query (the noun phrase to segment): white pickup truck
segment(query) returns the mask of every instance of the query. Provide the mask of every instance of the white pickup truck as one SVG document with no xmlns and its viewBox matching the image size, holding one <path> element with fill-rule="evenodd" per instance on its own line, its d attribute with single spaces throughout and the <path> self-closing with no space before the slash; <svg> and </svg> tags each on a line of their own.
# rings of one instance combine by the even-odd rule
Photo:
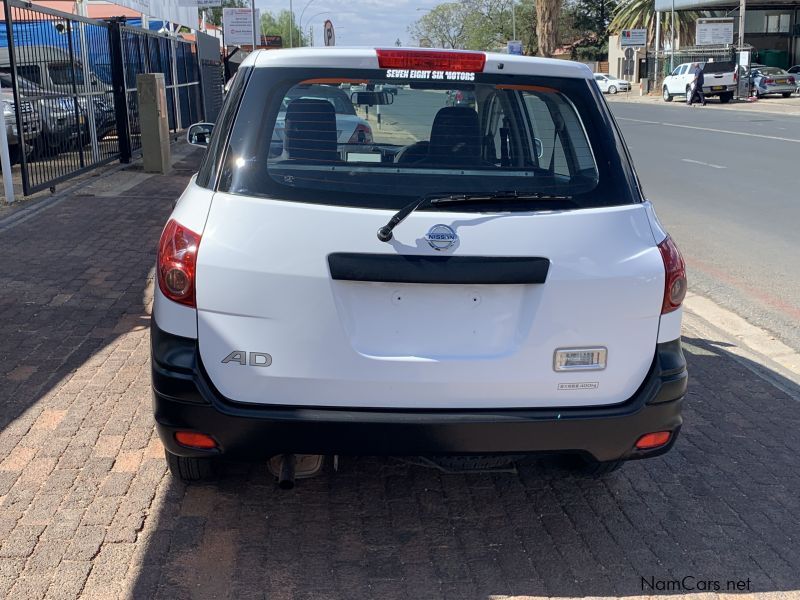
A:
<svg viewBox="0 0 800 600">
<path fill-rule="evenodd" d="M 684 63 L 676 66 L 672 73 L 664 79 L 662 90 L 663 101 L 669 102 L 677 95 L 687 95 L 694 79 L 694 72 L 697 65 L 701 66 L 704 76 L 703 92 L 706 97 L 718 96 L 721 103 L 727 103 L 732 99 L 738 82 L 738 72 L 735 63 L 728 61 L 718 62 L 694 62 Z"/>
</svg>

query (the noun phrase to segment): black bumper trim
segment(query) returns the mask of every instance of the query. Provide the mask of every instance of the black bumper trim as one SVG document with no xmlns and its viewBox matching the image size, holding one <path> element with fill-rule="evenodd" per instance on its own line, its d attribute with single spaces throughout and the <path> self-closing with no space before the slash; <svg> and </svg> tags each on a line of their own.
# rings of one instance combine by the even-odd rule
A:
<svg viewBox="0 0 800 600">
<path fill-rule="evenodd" d="M 327 256 L 332 279 L 349 281 L 436 284 L 541 284 L 545 282 L 550 264 L 550 259 L 539 257 L 449 256 L 404 255 L 358 253 L 333 253 Z"/>
<path fill-rule="evenodd" d="M 686 366 L 679 340 L 658 345 L 650 372 L 637 393 L 625 402 L 611 406 L 555 409 L 438 410 L 368 409 L 247 405 L 226 400 L 211 384 L 198 359 L 196 340 L 174 336 L 159 329 L 153 321 L 151 333 L 154 409 L 158 432 L 167 449 L 177 455 L 198 456 L 219 453 L 240 458 L 259 459 L 286 452 L 321 454 L 386 455 L 586 452 L 599 460 L 632 459 L 662 454 L 673 444 L 682 423 L 681 410 L 687 383 Z M 216 451 L 193 450 L 178 445 L 173 438 L 176 430 L 198 431 L 212 435 L 220 445 Z M 642 453 L 634 450 L 635 441 L 643 434 L 663 430 L 674 431 L 669 446 Z"/>
</svg>

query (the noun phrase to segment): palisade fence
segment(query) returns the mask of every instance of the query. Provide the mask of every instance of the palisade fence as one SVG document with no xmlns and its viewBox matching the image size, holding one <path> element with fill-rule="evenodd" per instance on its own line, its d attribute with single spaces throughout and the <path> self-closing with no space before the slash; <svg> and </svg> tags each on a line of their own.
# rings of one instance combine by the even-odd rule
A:
<svg viewBox="0 0 800 600">
<path fill-rule="evenodd" d="M 139 73 L 165 73 L 169 128 L 174 133 L 206 118 L 204 103 L 216 106 L 221 103 L 222 85 L 204 86 L 211 98 L 204 98 L 198 49 L 200 44 L 150 31 L 127 26 L 122 20 L 99 21 L 30 4 L 21 0 L 5 0 L 3 8 L 4 23 L 0 24 L 0 81 L 3 85 L 2 96 L 11 110 L 6 112 L 6 131 L 13 162 L 20 162 L 23 193 L 27 195 L 50 188 L 74 176 L 115 160 L 127 162 L 142 151 L 136 78 Z M 203 39 L 206 56 L 202 59 L 208 76 L 218 82 L 222 68 L 219 46 Z"/>
<path fill-rule="evenodd" d="M 736 65 L 738 49 L 733 46 L 716 46 L 712 47 L 704 46 L 682 48 L 672 53 L 668 51 L 649 51 L 646 56 L 648 76 L 651 80 L 651 90 L 656 93 L 660 93 L 664 79 L 669 75 L 674 67 L 687 62 L 707 62 L 711 60 L 716 62 L 733 61 Z M 746 46 L 745 50 L 750 50 L 751 46 Z"/>
</svg>

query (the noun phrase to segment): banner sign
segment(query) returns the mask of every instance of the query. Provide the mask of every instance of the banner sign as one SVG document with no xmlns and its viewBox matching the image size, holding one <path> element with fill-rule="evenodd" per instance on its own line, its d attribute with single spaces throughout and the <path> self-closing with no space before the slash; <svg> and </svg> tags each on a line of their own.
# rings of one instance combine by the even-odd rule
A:
<svg viewBox="0 0 800 600">
<path fill-rule="evenodd" d="M 699 18 L 696 22 L 696 43 L 698 46 L 709 45 L 728 45 L 733 44 L 734 26 L 734 18 Z"/>
<path fill-rule="evenodd" d="M 645 47 L 647 40 L 647 29 L 627 29 L 622 31 L 619 39 L 621 47 Z"/>
<path fill-rule="evenodd" d="M 223 37 L 225 45 L 252 45 L 254 37 L 253 30 L 253 14 L 251 9 L 247 8 L 223 8 Z M 255 21 L 260 23 L 260 12 L 257 8 Z"/>
<path fill-rule="evenodd" d="M 198 16 L 196 6 L 186 6 L 182 4 L 182 0 L 113 0 L 113 4 L 126 7 L 149 16 L 154 19 L 167 21 L 195 29 L 198 27 Z"/>
<path fill-rule="evenodd" d="M 183 7 L 193 7 L 201 9 L 218 7 L 222 7 L 222 0 L 179 0 L 179 5 Z"/>
</svg>

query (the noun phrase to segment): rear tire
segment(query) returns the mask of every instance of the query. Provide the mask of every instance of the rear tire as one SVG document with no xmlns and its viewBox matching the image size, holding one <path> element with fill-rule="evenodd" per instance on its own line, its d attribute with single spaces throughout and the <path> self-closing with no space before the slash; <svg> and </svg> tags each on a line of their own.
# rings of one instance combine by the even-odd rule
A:
<svg viewBox="0 0 800 600">
<path fill-rule="evenodd" d="M 669 92 L 666 86 L 664 86 L 663 89 L 662 93 L 662 97 L 665 102 L 671 102 L 673 99 L 673 97 Z"/>
<path fill-rule="evenodd" d="M 206 480 L 212 478 L 216 473 L 216 460 L 212 458 L 184 457 L 173 454 L 165 449 L 165 456 L 171 475 L 185 482 L 189 482 Z"/>
<path fill-rule="evenodd" d="M 613 95 L 617 93 L 617 87 L 613 85 L 610 85 L 608 89 L 608 93 Z"/>
<path fill-rule="evenodd" d="M 732 92 L 728 92 L 726 93 L 720 94 L 719 97 L 720 103 L 727 103 L 731 101 L 733 97 L 733 93 Z"/>
<path fill-rule="evenodd" d="M 791 97 L 792 93 L 793 92 L 783 92 L 782 95 L 783 98 L 787 98 Z"/>
</svg>

